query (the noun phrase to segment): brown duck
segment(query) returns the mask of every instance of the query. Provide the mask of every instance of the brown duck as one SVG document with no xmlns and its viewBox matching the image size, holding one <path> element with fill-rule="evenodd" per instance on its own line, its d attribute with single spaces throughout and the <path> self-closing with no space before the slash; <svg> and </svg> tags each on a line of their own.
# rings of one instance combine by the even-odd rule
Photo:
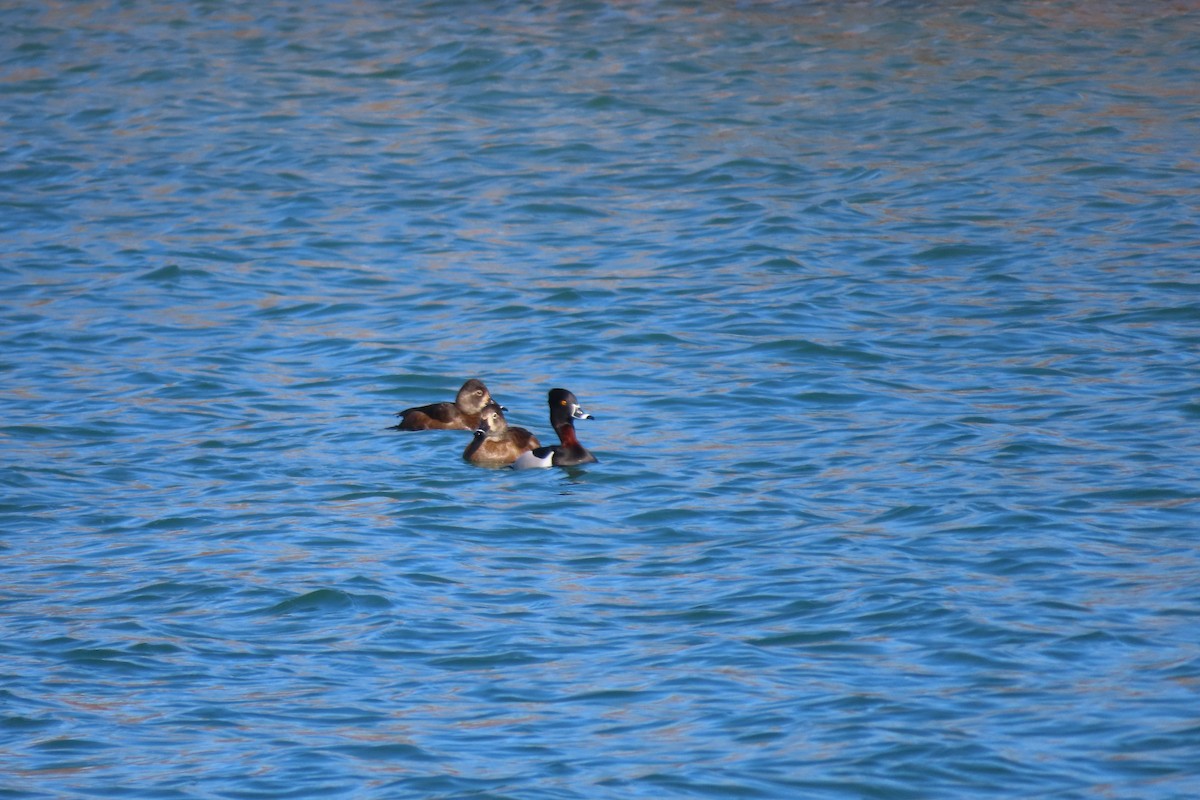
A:
<svg viewBox="0 0 1200 800">
<path fill-rule="evenodd" d="M 501 408 L 493 402 L 483 409 L 480 416 L 480 422 L 472 440 L 463 452 L 463 459 L 473 464 L 501 466 L 510 464 L 524 453 L 539 447 L 540 443 L 532 433 L 524 428 L 508 426 Z"/>
<path fill-rule="evenodd" d="M 454 403 L 444 402 L 406 409 L 397 414 L 402 421 L 390 429 L 407 431 L 424 430 L 475 430 L 478 426 L 482 409 L 493 401 L 487 388 L 482 381 L 473 378 L 466 381 L 458 392 Z"/>
</svg>

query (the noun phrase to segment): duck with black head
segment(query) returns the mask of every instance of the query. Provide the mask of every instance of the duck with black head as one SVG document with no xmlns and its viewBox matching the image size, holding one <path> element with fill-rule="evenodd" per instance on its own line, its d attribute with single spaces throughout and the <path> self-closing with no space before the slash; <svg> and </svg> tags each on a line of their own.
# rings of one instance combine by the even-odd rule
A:
<svg viewBox="0 0 1200 800">
<path fill-rule="evenodd" d="M 574 426 L 574 419 L 594 419 L 581 408 L 575 395 L 566 389 L 554 388 L 548 394 L 550 421 L 560 440 L 560 444 L 534 448 L 519 455 L 512 464 L 513 469 L 547 468 L 554 466 L 571 466 L 597 462 L 597 458 L 579 443 Z"/>
<path fill-rule="evenodd" d="M 400 423 L 388 429 L 407 431 L 426 430 L 474 430 L 479 426 L 480 414 L 484 407 L 493 402 L 489 391 L 482 381 L 473 378 L 466 381 L 459 390 L 454 402 L 444 402 L 406 409 L 395 415 L 402 418 Z"/>
<path fill-rule="evenodd" d="M 493 466 L 504 466 L 510 464 L 522 454 L 539 447 L 540 443 L 532 433 L 524 428 L 508 425 L 500 406 L 493 403 L 485 407 L 480 414 L 480 422 L 471 442 L 467 446 L 462 455 L 463 459 L 473 464 Z"/>
</svg>

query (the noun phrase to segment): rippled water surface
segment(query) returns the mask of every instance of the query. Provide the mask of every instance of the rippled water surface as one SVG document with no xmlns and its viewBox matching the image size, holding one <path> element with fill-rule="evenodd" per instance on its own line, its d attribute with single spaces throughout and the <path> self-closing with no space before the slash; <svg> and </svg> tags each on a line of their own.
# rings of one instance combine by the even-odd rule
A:
<svg viewBox="0 0 1200 800">
<path fill-rule="evenodd" d="M 361 3 L 8 3 L 0 12 L 0 797 L 349 798 L 1194 798 L 1200 790 L 1200 9 L 1193 2 Z M 597 417 L 578 430 L 600 461 L 585 468 L 516 473 L 464 464 L 465 432 L 389 432 L 399 409 L 448 398 L 469 376 L 481 376 L 517 423 L 550 440 L 544 393 L 564 385 Z"/>
</svg>

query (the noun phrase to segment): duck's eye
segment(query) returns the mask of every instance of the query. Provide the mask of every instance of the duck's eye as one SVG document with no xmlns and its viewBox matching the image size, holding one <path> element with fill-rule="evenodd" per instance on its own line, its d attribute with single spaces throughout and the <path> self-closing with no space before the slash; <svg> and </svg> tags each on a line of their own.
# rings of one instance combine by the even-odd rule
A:
<svg viewBox="0 0 1200 800">
<path fill-rule="evenodd" d="M 567 402 L 565 401 L 560 401 L 560 405 L 565 407 L 567 404 Z"/>
</svg>

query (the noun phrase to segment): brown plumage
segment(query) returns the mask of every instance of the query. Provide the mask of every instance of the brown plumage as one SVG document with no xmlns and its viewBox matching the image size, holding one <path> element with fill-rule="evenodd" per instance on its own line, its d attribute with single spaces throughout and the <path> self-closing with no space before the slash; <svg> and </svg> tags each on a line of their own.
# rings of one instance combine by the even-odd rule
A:
<svg viewBox="0 0 1200 800">
<path fill-rule="evenodd" d="M 508 426 L 500 407 L 493 403 L 483 409 L 480 416 L 480 423 L 471 442 L 463 452 L 463 459 L 474 464 L 496 465 L 497 466 L 510 464 L 523 453 L 539 447 L 540 443 L 532 433 L 524 428 Z"/>
<path fill-rule="evenodd" d="M 465 382 L 458 392 L 455 401 L 438 403 L 407 409 L 396 414 L 403 419 L 390 429 L 406 431 L 423 430 L 473 430 L 479 426 L 480 413 L 484 407 L 493 402 L 487 387 L 479 379 L 470 379 Z"/>
</svg>

